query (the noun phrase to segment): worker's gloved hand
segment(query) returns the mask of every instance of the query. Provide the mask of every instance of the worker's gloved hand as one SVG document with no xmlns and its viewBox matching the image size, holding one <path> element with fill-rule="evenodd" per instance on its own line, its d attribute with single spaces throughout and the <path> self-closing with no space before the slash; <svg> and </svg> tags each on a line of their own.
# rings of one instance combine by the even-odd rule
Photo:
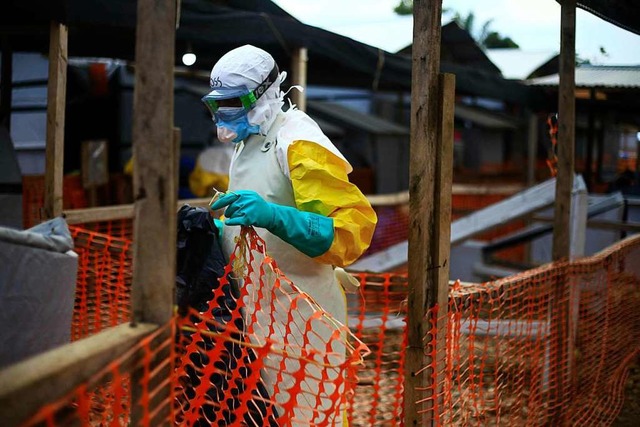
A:
<svg viewBox="0 0 640 427">
<path fill-rule="evenodd" d="M 334 239 L 333 219 L 318 214 L 301 211 L 295 208 L 276 204 L 265 201 L 260 195 L 253 191 L 242 190 L 227 193 L 210 206 L 214 210 L 220 209 L 226 206 L 224 224 L 228 226 L 237 225 L 254 226 L 266 229 L 308 256 L 315 257 L 325 253 L 330 247 Z"/>
<path fill-rule="evenodd" d="M 221 239 L 222 239 L 223 229 L 224 223 L 222 220 L 215 218 L 213 220 L 218 232 L 218 238 Z"/>
</svg>

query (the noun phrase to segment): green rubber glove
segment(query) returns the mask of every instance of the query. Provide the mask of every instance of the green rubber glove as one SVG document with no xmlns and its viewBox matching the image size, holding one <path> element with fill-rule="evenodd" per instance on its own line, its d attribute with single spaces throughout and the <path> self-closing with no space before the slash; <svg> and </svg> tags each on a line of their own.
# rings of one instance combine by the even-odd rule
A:
<svg viewBox="0 0 640 427">
<path fill-rule="evenodd" d="M 330 247 L 334 239 L 333 219 L 318 214 L 302 211 L 292 207 L 279 205 L 265 201 L 257 192 L 245 190 L 226 193 L 211 205 L 211 209 L 215 210 L 227 207 L 224 213 L 226 218 L 224 222 L 226 226 L 240 225 L 264 228 L 293 246 L 301 252 L 310 257 L 314 257 L 324 254 Z"/>
<path fill-rule="evenodd" d="M 221 241 L 223 234 L 223 229 L 224 223 L 222 220 L 215 218 L 213 220 L 218 232 L 218 237 Z"/>
</svg>

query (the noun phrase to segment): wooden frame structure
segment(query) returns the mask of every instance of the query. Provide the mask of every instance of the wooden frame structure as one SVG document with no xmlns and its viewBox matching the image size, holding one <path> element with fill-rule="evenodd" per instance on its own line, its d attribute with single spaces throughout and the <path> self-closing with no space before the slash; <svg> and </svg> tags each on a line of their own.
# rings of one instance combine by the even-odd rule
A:
<svg viewBox="0 0 640 427">
<path fill-rule="evenodd" d="M 134 218 L 134 242 L 132 300 L 133 322 L 106 329 L 90 337 L 41 354 L 0 371 L 0 417 L 7 426 L 20 425 L 45 402 L 55 401 L 98 372 L 114 359 L 125 353 L 139 341 L 170 321 L 173 314 L 173 299 L 175 272 L 176 207 L 187 202 L 193 206 L 207 206 L 209 198 L 176 201 L 180 131 L 173 126 L 174 49 L 179 0 L 138 0 L 136 42 L 136 78 L 134 94 L 133 144 L 134 150 L 134 204 L 63 211 L 63 164 L 66 79 L 68 56 L 68 29 L 63 23 L 51 22 L 50 33 L 45 188 L 45 199 L 42 217 L 48 219 L 63 215 L 69 224 L 129 218 Z M 307 48 L 301 47 L 294 52 L 292 65 L 295 84 L 306 86 Z M 136 426 L 142 415 L 139 408 L 133 407 L 131 424 Z M 11 60 L 3 62 L 3 76 L 9 73 Z M 305 105 L 304 95 L 300 93 L 296 102 L 303 110 Z M 133 386 L 132 395 L 134 400 L 141 391 Z M 2 91 L 5 98 L 12 92 Z"/>
<path fill-rule="evenodd" d="M 135 152 L 134 181 L 136 200 L 133 209 L 136 218 L 135 235 L 133 293 L 133 319 L 131 323 L 107 329 L 91 337 L 45 353 L 16 364 L 0 372 L 1 383 L 0 398 L 1 417 L 8 426 L 19 425 L 43 403 L 56 400 L 99 371 L 116 357 L 126 352 L 142 337 L 151 333 L 169 321 L 173 312 L 173 289 L 175 278 L 175 218 L 177 171 L 175 142 L 177 138 L 173 126 L 173 73 L 177 4 L 177 0 L 138 0 L 136 55 L 137 68 L 134 107 L 134 148 Z M 46 181 L 44 214 L 47 219 L 62 214 L 62 176 L 68 31 L 66 25 L 53 21 L 51 25 L 48 105 L 47 120 Z M 132 424 L 136 425 L 141 414 L 134 408 L 132 412 Z M 140 392 L 135 386 L 132 390 L 133 397 Z"/>
<path fill-rule="evenodd" d="M 429 319 L 424 318 L 427 311 L 437 306 L 438 319 L 445 318 L 447 305 L 450 214 L 450 207 L 445 202 L 447 191 L 450 201 L 451 175 L 448 152 L 446 108 L 447 96 L 446 83 L 439 85 L 440 43 L 440 23 L 442 0 L 414 0 L 414 11 L 412 87 L 410 189 L 410 221 L 409 254 L 408 344 L 405 368 L 405 425 L 435 425 L 438 406 L 441 364 L 445 357 L 445 350 L 440 341 L 444 325 L 437 321 L 436 349 L 431 349 L 435 357 L 435 363 L 425 354 L 424 339 L 429 339 Z M 575 36 L 576 0 L 562 0 L 559 106 L 558 173 L 554 214 L 553 260 L 557 261 L 570 259 L 570 244 L 571 193 L 573 186 L 575 139 Z M 566 363 L 571 370 L 571 345 L 567 345 L 565 354 L 558 360 Z M 566 423 L 561 413 L 551 415 L 560 426 Z M 571 328 L 571 319 L 555 319 L 567 325 Z M 431 365 L 436 367 L 436 373 L 423 368 Z M 559 399 L 566 390 L 558 390 L 556 394 Z M 565 369 L 566 365 L 554 369 Z"/>
<path fill-rule="evenodd" d="M 138 16 L 136 50 L 137 65 L 134 114 L 134 173 L 135 205 L 65 212 L 70 222 L 135 217 L 133 323 L 108 329 L 94 336 L 22 362 L 0 372 L 0 406 L 6 425 L 18 425 L 43 402 L 54 400 L 102 368 L 108 360 L 127 351 L 139 337 L 149 334 L 168 321 L 172 315 L 175 247 L 176 166 L 175 157 L 179 134 L 173 127 L 173 55 L 178 0 L 138 0 Z M 432 362 L 425 353 L 424 340 L 430 329 L 430 319 L 424 317 L 428 309 L 438 308 L 438 319 L 444 318 L 447 305 L 448 282 L 454 77 L 440 74 L 440 21 L 442 0 L 414 0 L 414 11 L 410 188 L 410 221 L 412 229 L 409 245 L 409 306 L 408 321 L 409 345 L 407 350 L 405 384 L 405 425 L 433 425 L 438 404 L 441 368 L 444 357 L 443 336 L 438 332 L 435 354 L 436 373 L 422 368 Z M 568 259 L 575 121 L 574 70 L 576 0 L 563 0 L 562 5 L 562 29 L 559 104 L 559 165 L 555 215 L 553 255 L 555 260 Z M 68 31 L 65 25 L 53 21 L 51 25 L 49 83 L 47 121 L 46 182 L 44 217 L 49 218 L 62 214 L 62 172 Z M 294 74 L 298 83 L 305 84 L 306 51 L 299 50 Z M 11 68 L 3 62 L 3 75 Z M 441 332 L 443 324 L 438 320 L 437 329 Z M 83 366 L 69 371 L 68 366 Z"/>
</svg>

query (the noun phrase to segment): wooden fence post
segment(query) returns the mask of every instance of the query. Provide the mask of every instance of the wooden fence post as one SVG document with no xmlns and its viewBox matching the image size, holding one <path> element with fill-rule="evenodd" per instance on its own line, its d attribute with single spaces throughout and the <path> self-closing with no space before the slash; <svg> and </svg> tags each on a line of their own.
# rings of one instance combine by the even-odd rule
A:
<svg viewBox="0 0 640 427">
<path fill-rule="evenodd" d="M 564 0 L 561 4 L 561 37 L 560 76 L 558 100 L 558 173 L 556 183 L 556 199 L 554 209 L 554 226 L 552 255 L 553 261 L 569 260 L 571 244 L 571 206 L 574 172 L 575 130 L 575 46 L 576 0 Z M 573 330 L 571 294 L 568 289 L 567 276 L 563 274 L 558 276 L 549 306 L 550 310 L 552 347 L 555 351 L 555 356 L 551 361 L 550 370 L 551 382 L 556 384 L 550 391 L 550 423 L 560 426 L 567 425 L 570 413 L 562 403 L 571 402 L 571 371 L 576 366 L 572 362 L 571 337 L 575 335 Z"/>
<path fill-rule="evenodd" d="M 408 342 L 405 364 L 404 410 L 406 426 L 427 425 L 434 423 L 436 385 L 429 370 L 422 369 L 431 361 L 427 359 L 424 340 L 431 326 L 425 315 L 429 308 L 435 307 L 442 296 L 439 288 L 440 268 L 440 242 L 437 233 L 442 230 L 438 213 L 440 199 L 436 190 L 438 183 L 438 161 L 442 158 L 439 152 L 442 108 L 439 78 L 442 0 L 415 0 L 414 5 L 414 28 L 413 32 L 410 170 L 409 186 L 410 198 L 410 226 L 412 231 L 409 236 L 408 262 L 409 280 L 407 324 Z"/>
<path fill-rule="evenodd" d="M 61 215 L 63 207 L 63 173 L 66 89 L 68 54 L 68 30 L 66 26 L 56 22 L 52 22 L 50 28 L 49 68 L 48 81 L 48 94 L 46 136 L 45 190 L 43 219 L 50 219 Z"/>
<path fill-rule="evenodd" d="M 175 36 L 177 9 L 176 0 L 138 0 L 136 36 L 136 62 L 134 96 L 133 144 L 134 172 L 134 248 L 132 301 L 133 323 L 144 322 L 163 325 L 170 321 L 173 313 L 175 278 L 176 232 L 176 175 L 174 119 L 174 80 Z M 132 406 L 131 425 L 138 425 L 145 418 L 145 408 L 140 407 L 140 398 L 143 392 L 140 380 L 143 374 L 139 369 L 132 374 Z M 151 363 L 152 370 L 169 355 L 158 353 Z M 169 382 L 155 397 L 160 400 L 169 396 L 170 386 Z M 162 412 L 154 414 L 158 419 L 166 419 L 168 408 L 163 408 Z"/>
</svg>

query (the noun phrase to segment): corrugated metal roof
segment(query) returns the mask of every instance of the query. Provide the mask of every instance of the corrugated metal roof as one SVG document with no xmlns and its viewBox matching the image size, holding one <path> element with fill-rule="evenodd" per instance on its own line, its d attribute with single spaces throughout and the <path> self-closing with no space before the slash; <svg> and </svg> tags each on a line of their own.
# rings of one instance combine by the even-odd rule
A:
<svg viewBox="0 0 640 427">
<path fill-rule="evenodd" d="M 576 68 L 575 73 L 575 81 L 576 87 L 598 87 L 621 88 L 640 88 L 640 66 L 596 66 L 590 65 Z M 526 83 L 533 86 L 559 86 L 559 75 L 556 74 L 529 80 Z"/>
<path fill-rule="evenodd" d="M 345 126 L 365 131 L 366 132 L 378 135 L 409 135 L 409 128 L 370 114 L 366 114 L 334 102 L 308 100 L 307 105 L 310 115 L 315 115 L 333 120 Z"/>
</svg>

